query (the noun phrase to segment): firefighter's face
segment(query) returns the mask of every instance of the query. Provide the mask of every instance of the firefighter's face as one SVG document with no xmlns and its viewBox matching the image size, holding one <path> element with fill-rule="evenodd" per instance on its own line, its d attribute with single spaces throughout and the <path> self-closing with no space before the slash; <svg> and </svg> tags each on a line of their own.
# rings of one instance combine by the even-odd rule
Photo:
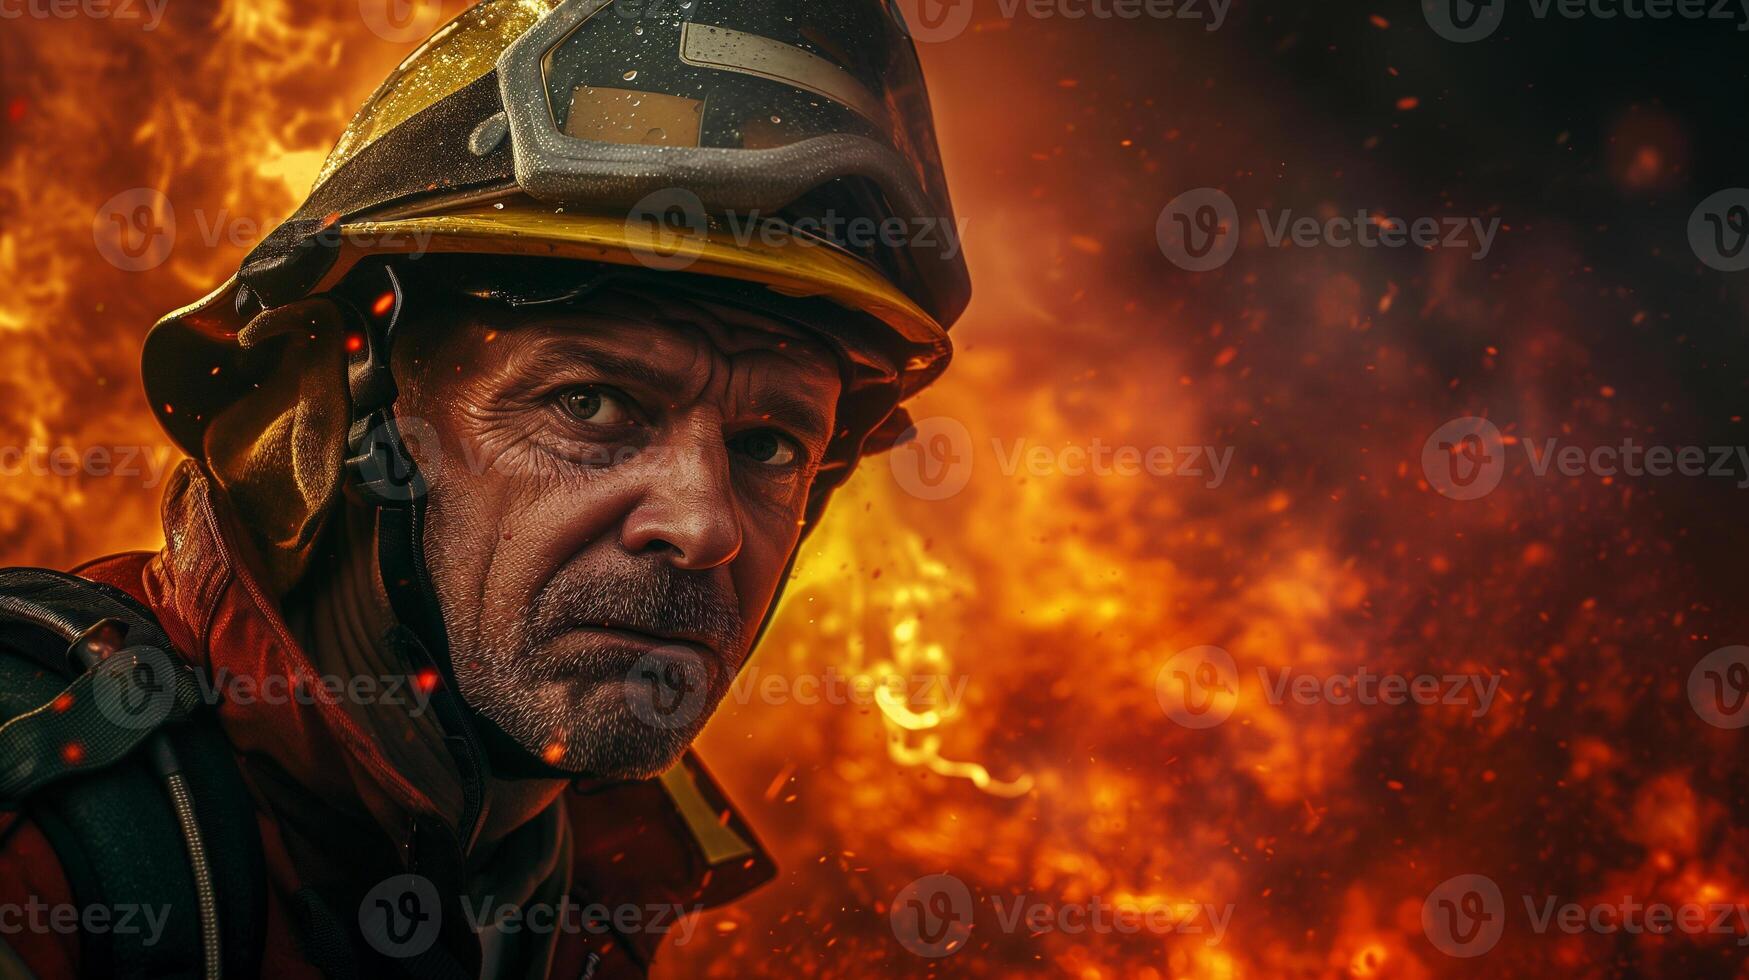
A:
<svg viewBox="0 0 1749 980">
<path fill-rule="evenodd" d="M 833 428 L 840 383 L 837 362 L 821 345 L 758 315 L 707 302 L 616 291 L 591 300 L 586 312 L 464 311 L 405 354 L 396 375 L 410 379 L 400 407 L 408 430 L 437 444 L 415 450 L 432 474 L 425 548 L 452 641 L 456 676 L 465 700 L 531 751 L 562 767 L 611 778 L 654 776 L 675 762 L 714 710 L 746 656 L 797 544 L 809 489 Z"/>
</svg>

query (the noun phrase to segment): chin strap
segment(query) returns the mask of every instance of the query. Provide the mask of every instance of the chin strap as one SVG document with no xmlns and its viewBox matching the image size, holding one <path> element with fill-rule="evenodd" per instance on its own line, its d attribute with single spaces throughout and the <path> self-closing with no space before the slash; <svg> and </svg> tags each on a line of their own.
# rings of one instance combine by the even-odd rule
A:
<svg viewBox="0 0 1749 980">
<path fill-rule="evenodd" d="M 346 465 L 348 490 L 375 511 L 379 572 L 393 612 L 401 625 L 390 638 L 421 684 L 431 686 L 431 703 L 463 780 L 463 809 L 457 827 L 464 851 L 470 849 L 483 823 L 485 786 L 488 778 L 574 778 L 577 774 L 555 769 L 533 755 L 465 704 L 455 677 L 446 630 L 425 560 L 423 543 L 429 487 L 393 409 L 399 391 L 391 369 L 391 355 L 407 298 L 392 265 L 383 265 L 381 281 L 365 274 L 362 289 L 381 283 L 378 295 L 360 295 L 358 287 L 333 295 L 346 323 L 345 347 L 348 353 L 348 383 L 352 409 Z M 415 436 L 430 436 L 429 430 L 411 419 Z"/>
</svg>

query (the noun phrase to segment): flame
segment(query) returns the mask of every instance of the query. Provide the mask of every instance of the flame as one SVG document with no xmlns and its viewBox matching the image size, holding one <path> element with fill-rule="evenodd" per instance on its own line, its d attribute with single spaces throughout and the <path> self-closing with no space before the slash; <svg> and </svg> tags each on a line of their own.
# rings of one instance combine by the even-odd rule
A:
<svg viewBox="0 0 1749 980">
<path fill-rule="evenodd" d="M 1487 504 L 1454 509 L 1419 478 L 1420 440 L 1453 415 L 1511 415 L 1509 436 L 1602 433 L 1623 422 L 1625 396 L 1601 399 L 1583 320 L 1525 272 L 1492 282 L 1448 256 L 1266 255 L 1204 277 L 1166 276 L 1151 224 L 1170 192 L 1208 181 L 1185 161 L 1281 159 L 1267 144 L 1278 106 L 1188 78 L 1169 109 L 1091 73 L 1045 70 L 1079 45 L 1112 65 L 1160 61 L 1145 35 L 1061 41 L 1043 25 L 983 17 L 960 42 L 923 47 L 979 297 L 960 326 L 957 365 L 912 413 L 953 418 L 972 433 L 976 468 L 963 492 L 942 501 L 909 496 L 885 457 L 866 461 L 805 548 L 779 618 L 754 663 L 772 672 L 844 671 L 875 687 L 872 705 L 726 704 L 700 747 L 777 855 L 783 877 L 665 956 L 667 976 L 887 975 L 928 969 L 896 944 L 886 905 L 910 878 L 947 871 L 969 884 L 981 911 L 967 948 L 943 962 L 1002 975 L 1179 978 L 1465 975 L 1422 936 L 1420 902 L 1445 877 L 1486 870 L 1513 894 L 1743 902 L 1749 889 L 1728 810 L 1734 744 L 1650 706 L 1683 697 L 1678 669 L 1717 618 L 1662 542 L 1622 518 L 1643 513 L 1633 483 L 1540 487 L 1520 473 Z M 0 41 L 0 332 L 0 445 L 170 451 L 138 395 L 138 342 L 152 320 L 222 282 L 253 243 L 299 202 L 352 111 L 414 44 L 373 35 L 356 0 L 171 3 L 158 31 L 105 19 L 8 21 Z M 63 566 L 120 549 L 159 547 L 158 486 L 145 478 L 62 476 L 48 470 L 0 479 L 0 537 L 11 563 Z M 1338 673 L 1362 668 L 1486 673 L 1504 679 L 1492 712 L 1271 704 L 1268 672 Z M 1021 895 L 1044 901 L 1234 908 L 1226 933 L 1073 934 L 999 929 L 989 899 Z M 1084 446 L 1095 436 L 1112 445 L 1233 447 L 1226 481 L 1048 475 L 1003 466 L 1014 448 Z M 1232 717 L 1207 731 L 1175 726 L 1158 704 L 1155 675 L 1177 650 L 1221 645 L 1240 666 Z M 159 189 L 176 213 L 176 246 L 158 268 L 130 272 L 104 260 L 93 221 L 106 201 L 137 188 Z M 1512 930 L 1485 969 L 1610 971 L 1625 946 Z M 1683 145 L 1661 116 L 1620 176 L 1635 189 L 1668 180 Z M 1717 947 L 1710 936 L 1626 939 L 1648 969 Z M 1417 347 L 1416 336 L 1438 333 L 1464 352 L 1461 370 Z M 1551 220 L 1547 261 L 1518 267 L 1578 268 Z M 1630 581 L 1591 567 L 1625 553 L 1646 563 Z M 1207 71 L 1211 49 L 1184 44 L 1185 72 Z M 883 686 L 893 677 L 942 679 L 921 689 Z"/>
</svg>

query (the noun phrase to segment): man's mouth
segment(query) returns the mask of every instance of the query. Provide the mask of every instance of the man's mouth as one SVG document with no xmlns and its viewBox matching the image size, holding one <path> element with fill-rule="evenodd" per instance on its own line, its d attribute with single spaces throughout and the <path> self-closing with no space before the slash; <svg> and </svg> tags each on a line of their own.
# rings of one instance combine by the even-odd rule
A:
<svg viewBox="0 0 1749 980">
<path fill-rule="evenodd" d="M 575 623 L 571 628 L 573 632 L 586 632 L 610 637 L 649 649 L 667 646 L 682 646 L 700 654 L 708 655 L 714 659 L 723 656 L 714 639 L 702 633 L 666 630 L 614 621 Z"/>
</svg>

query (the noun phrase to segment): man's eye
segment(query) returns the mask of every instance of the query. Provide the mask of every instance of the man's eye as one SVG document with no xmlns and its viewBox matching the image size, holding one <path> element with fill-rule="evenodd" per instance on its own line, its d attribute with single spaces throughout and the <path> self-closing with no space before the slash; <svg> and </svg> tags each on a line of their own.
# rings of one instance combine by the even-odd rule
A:
<svg viewBox="0 0 1749 980">
<path fill-rule="evenodd" d="M 577 420 L 593 424 L 608 425 L 620 424 L 631 420 L 631 414 L 616 394 L 599 388 L 582 388 L 565 392 L 560 399 L 566 412 Z"/>
<path fill-rule="evenodd" d="M 792 465 L 800 458 L 799 447 L 789 438 L 772 430 L 766 429 L 747 432 L 733 437 L 730 441 L 731 447 L 759 463 L 775 467 Z"/>
</svg>

